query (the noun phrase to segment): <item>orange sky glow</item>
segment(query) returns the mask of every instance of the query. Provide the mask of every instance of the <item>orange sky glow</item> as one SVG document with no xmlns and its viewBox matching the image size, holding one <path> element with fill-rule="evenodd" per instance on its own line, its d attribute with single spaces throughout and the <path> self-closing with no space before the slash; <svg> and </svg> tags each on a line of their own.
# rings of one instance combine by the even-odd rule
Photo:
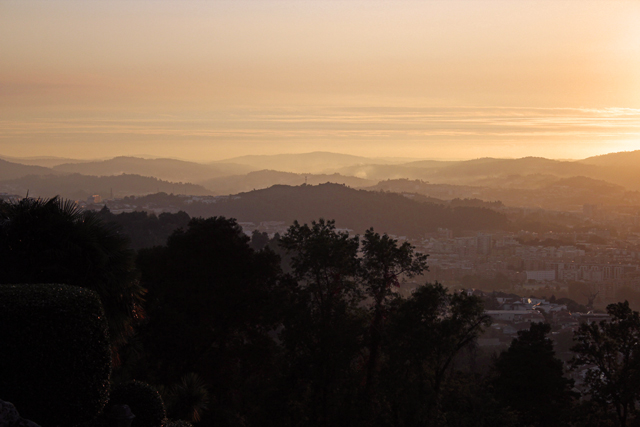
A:
<svg viewBox="0 0 640 427">
<path fill-rule="evenodd" d="M 555 158 L 581 158 L 609 152 L 640 149 L 640 1 L 518 1 L 460 0 L 404 1 L 310 0 L 58 1 L 4 0 L 0 4 L 0 155 L 102 158 L 120 155 L 151 155 L 205 161 L 243 155 L 330 151 L 374 157 L 405 157 L 451 159 L 536 156 Z"/>
</svg>

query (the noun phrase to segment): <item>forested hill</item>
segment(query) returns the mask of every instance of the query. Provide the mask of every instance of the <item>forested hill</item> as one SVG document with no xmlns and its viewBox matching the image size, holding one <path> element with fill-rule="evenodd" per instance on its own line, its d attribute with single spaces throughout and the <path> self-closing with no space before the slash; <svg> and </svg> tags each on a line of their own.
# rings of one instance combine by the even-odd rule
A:
<svg viewBox="0 0 640 427">
<path fill-rule="evenodd" d="M 352 229 L 359 233 L 372 226 L 376 231 L 399 235 L 410 235 L 414 236 L 443 227 L 460 230 L 500 229 L 507 225 L 507 219 L 503 214 L 486 208 L 470 207 L 451 207 L 415 201 L 396 193 L 376 192 L 352 189 L 343 185 L 327 183 L 315 186 L 274 186 L 267 189 L 237 194 L 225 202 L 208 205 L 195 203 L 187 209 L 191 215 L 207 217 L 216 215 L 235 218 L 239 221 L 283 221 L 290 223 L 296 220 L 304 224 L 319 218 L 335 219 L 338 227 Z"/>
</svg>

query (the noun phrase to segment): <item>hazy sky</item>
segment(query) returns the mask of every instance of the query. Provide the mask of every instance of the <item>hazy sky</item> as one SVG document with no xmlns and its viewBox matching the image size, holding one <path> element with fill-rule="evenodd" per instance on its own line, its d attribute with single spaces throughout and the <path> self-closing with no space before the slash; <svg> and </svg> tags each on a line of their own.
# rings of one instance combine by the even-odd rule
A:
<svg viewBox="0 0 640 427">
<path fill-rule="evenodd" d="M 608 152 L 640 149 L 640 1 L 464 0 L 379 1 L 333 0 L 182 0 L 18 1 L 0 0 L 0 155 L 19 156 L 53 155 L 85 158 L 143 154 L 205 161 L 247 154 L 272 154 L 286 152 L 330 151 L 361 155 L 432 158 L 517 157 L 531 155 L 559 158 L 579 158 Z"/>
</svg>

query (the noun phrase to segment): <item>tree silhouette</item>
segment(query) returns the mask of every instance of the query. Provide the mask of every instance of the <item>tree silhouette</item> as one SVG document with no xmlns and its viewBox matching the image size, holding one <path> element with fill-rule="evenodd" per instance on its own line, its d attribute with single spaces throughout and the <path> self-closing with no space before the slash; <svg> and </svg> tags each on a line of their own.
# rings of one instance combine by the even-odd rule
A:
<svg viewBox="0 0 640 427">
<path fill-rule="evenodd" d="M 423 285 L 416 289 L 410 298 L 397 300 L 391 308 L 387 331 L 388 337 L 385 347 L 386 359 L 382 377 L 386 383 L 386 396 L 397 425 L 437 425 L 439 421 L 442 392 L 455 359 L 461 350 L 471 345 L 484 328 L 490 324 L 490 318 L 484 314 L 484 308 L 480 299 L 462 292 L 450 293 L 439 283 Z"/>
<path fill-rule="evenodd" d="M 513 340 L 509 348 L 501 353 L 495 363 L 496 376 L 493 382 L 496 395 L 503 402 L 520 413 L 522 422 L 538 426 L 566 425 L 566 419 L 572 398 L 571 389 L 573 382 L 563 376 L 563 362 L 556 358 L 552 342 L 547 336 L 551 330 L 551 325 L 544 323 L 533 323 L 528 330 L 519 331 L 517 338 Z"/>
<path fill-rule="evenodd" d="M 574 368 L 586 367 L 585 382 L 588 388 L 586 392 L 595 401 L 599 403 L 606 409 L 610 407 L 614 408 L 620 427 L 626 426 L 630 416 L 634 416 L 636 412 L 636 406 L 640 397 L 640 339 L 640 314 L 636 311 L 632 311 L 627 301 L 607 306 L 607 312 L 610 316 L 611 320 L 604 320 L 599 323 L 582 323 L 574 338 L 577 343 L 571 350 L 576 354 L 572 362 Z"/>
<path fill-rule="evenodd" d="M 364 316 L 358 305 L 363 298 L 358 286 L 359 261 L 357 257 L 359 242 L 358 237 L 349 237 L 348 233 L 336 231 L 334 222 L 321 219 L 310 226 L 295 222 L 281 239 L 280 244 L 290 255 L 293 274 L 298 284 L 292 292 L 289 314 L 285 318 L 282 336 L 286 351 L 290 381 L 288 388 L 293 394 L 291 399 L 298 401 L 303 411 L 295 417 L 309 417 L 312 425 L 332 426 L 346 417 L 345 409 L 355 385 L 354 364 L 362 347 L 362 338 L 364 334 Z"/>
<path fill-rule="evenodd" d="M 385 234 L 381 236 L 372 229 L 366 231 L 362 244 L 362 258 L 360 276 L 366 295 L 374 301 L 370 311 L 371 319 L 368 348 L 369 352 L 366 365 L 365 388 L 365 397 L 375 406 L 375 393 L 381 348 L 384 331 L 384 321 L 387 316 L 387 306 L 389 302 L 395 295 L 394 290 L 400 286 L 400 281 L 405 277 L 410 278 L 420 274 L 428 268 L 426 264 L 427 255 L 416 253 L 415 248 L 406 242 L 398 246 L 398 241 Z"/>
<path fill-rule="evenodd" d="M 250 248 L 248 238 L 234 219 L 213 217 L 191 219 L 186 229 L 178 229 L 168 239 L 167 246 L 141 250 L 138 259 L 142 283 L 149 289 L 148 314 L 149 320 L 141 333 L 148 359 L 139 363 L 137 373 L 148 381 L 167 384 L 179 383 L 187 372 L 196 372 L 206 384 L 211 396 L 208 417 L 215 417 L 207 421 L 235 425 L 247 405 L 260 401 L 265 390 L 264 383 L 271 373 L 272 368 L 270 364 L 276 344 L 269 334 L 281 324 L 282 296 L 279 292 L 279 258 L 269 249 L 257 252 Z"/>
</svg>

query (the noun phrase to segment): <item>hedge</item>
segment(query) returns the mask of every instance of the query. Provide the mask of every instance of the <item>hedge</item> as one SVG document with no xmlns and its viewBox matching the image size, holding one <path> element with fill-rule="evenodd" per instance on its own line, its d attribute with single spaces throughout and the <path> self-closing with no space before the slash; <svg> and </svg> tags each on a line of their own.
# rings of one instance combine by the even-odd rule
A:
<svg viewBox="0 0 640 427">
<path fill-rule="evenodd" d="M 106 321 L 100 300 L 96 293 L 88 289 L 56 284 L 34 285 L 0 285 L 0 398 L 10 401 L 18 408 L 22 416 L 45 427 L 72 426 L 91 419 L 98 415 L 108 400 L 109 380 L 111 369 L 111 356 Z"/>
</svg>

